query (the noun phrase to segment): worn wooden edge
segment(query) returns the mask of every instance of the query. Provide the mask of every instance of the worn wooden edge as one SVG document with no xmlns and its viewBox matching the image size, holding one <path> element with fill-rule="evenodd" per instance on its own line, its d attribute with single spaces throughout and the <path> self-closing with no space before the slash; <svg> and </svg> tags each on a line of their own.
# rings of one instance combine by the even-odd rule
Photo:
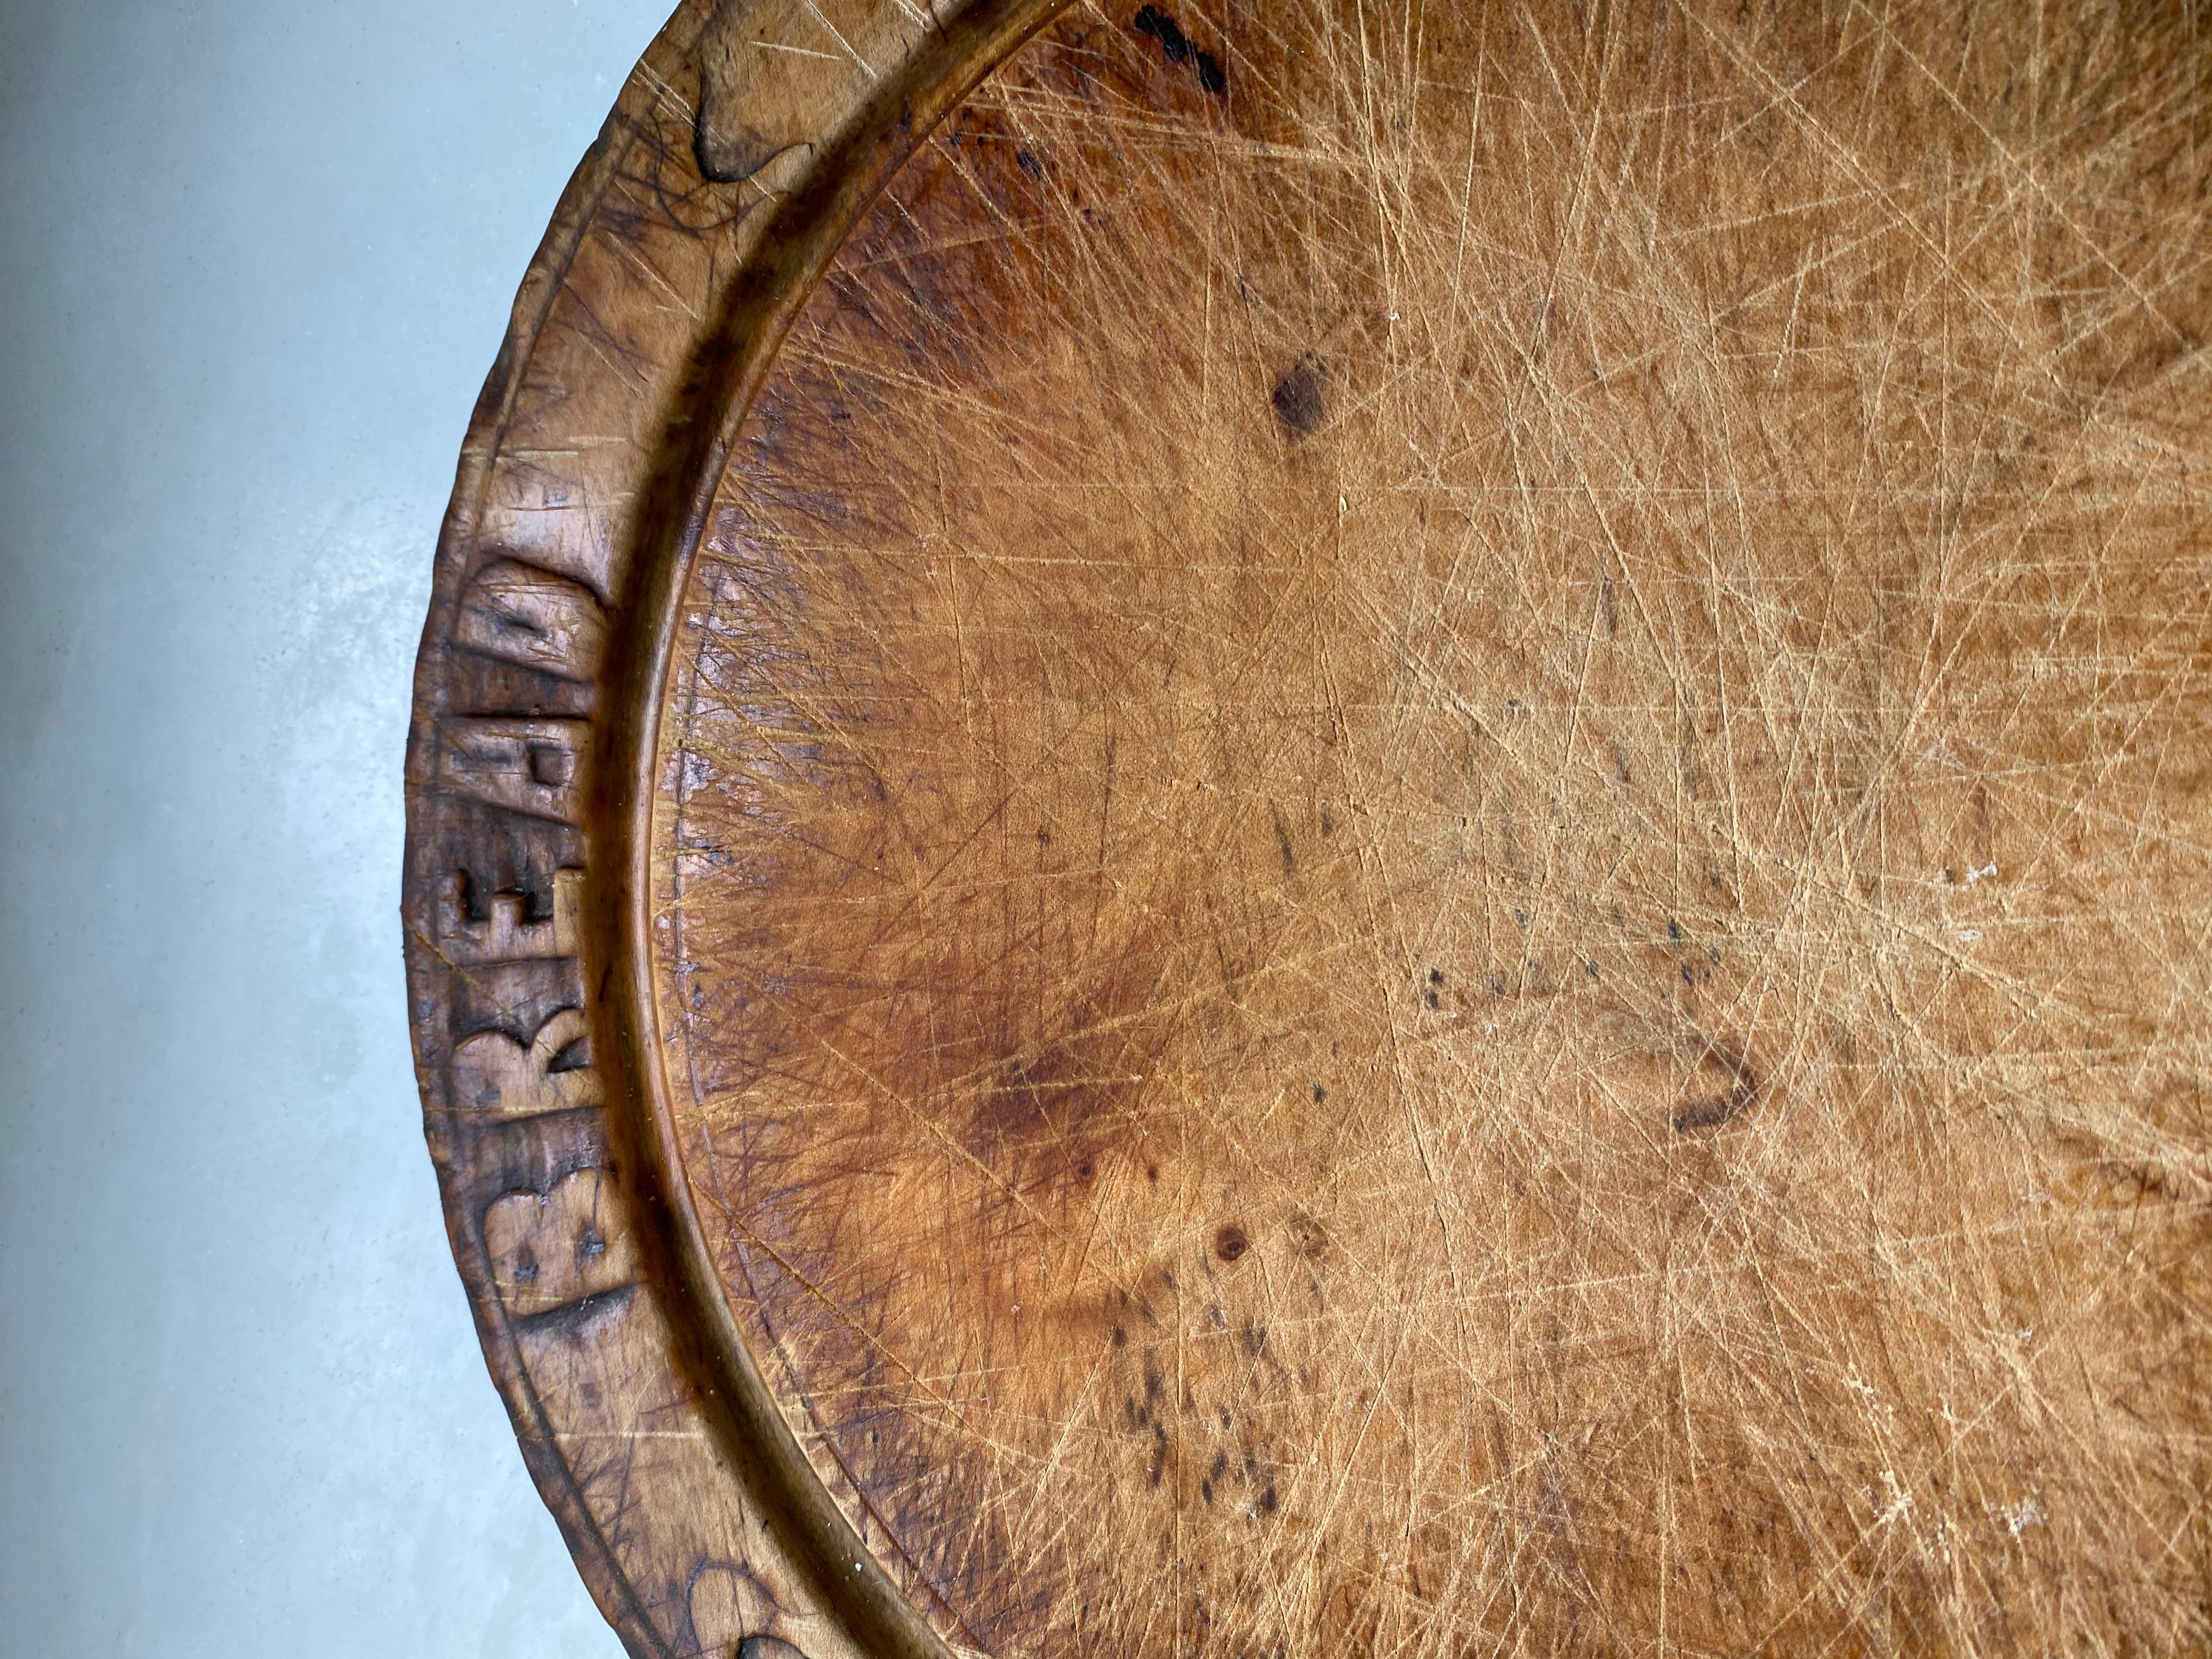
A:
<svg viewBox="0 0 2212 1659">
<path fill-rule="evenodd" d="M 652 953 L 653 830 L 661 696 L 678 630 L 679 603 L 742 418 L 788 328 L 846 234 L 914 149 L 1009 52 L 1062 8 L 1066 0 L 979 0 L 947 21 L 933 51 L 916 55 L 852 125 L 780 212 L 779 233 L 745 272 L 699 356 L 705 384 L 683 454 L 672 457 L 647 522 L 666 527 L 643 566 L 635 627 L 622 636 L 605 775 L 624 785 L 609 881 L 594 891 L 593 929 L 607 940 L 612 981 L 604 993 L 623 1070 L 643 1088 L 658 1201 L 668 1206 L 688 1306 L 700 1315 L 716 1371 L 735 1382 L 726 1395 L 743 1441 L 757 1448 L 774 1498 L 823 1577 L 843 1587 L 846 1613 L 866 1650 L 919 1656 L 945 1651 L 941 1639 L 875 1561 L 813 1469 L 755 1364 L 720 1281 L 687 1179 L 659 1054 L 662 1025 Z"/>
<path fill-rule="evenodd" d="M 772 1462 L 776 1498 L 800 1539 L 817 1553 L 816 1571 L 844 1586 L 848 1616 L 866 1650 L 915 1656 L 945 1653 L 944 1641 L 876 1561 L 809 1462 L 751 1356 L 719 1273 L 683 1163 L 674 1112 L 659 1055 L 665 1025 L 653 955 L 653 828 L 662 696 L 678 635 L 681 599 L 741 422 L 785 336 L 840 245 L 913 149 L 1013 50 L 1067 4 L 1069 0 L 979 0 L 947 21 L 934 51 L 918 55 L 851 127 L 781 211 L 784 231 L 747 271 L 702 356 L 712 379 L 691 434 L 694 451 L 668 469 L 654 520 L 669 526 L 657 556 L 644 564 L 636 628 L 623 638 L 625 661 L 605 775 L 627 785 L 618 823 L 621 841 L 593 926 L 605 929 L 614 979 L 605 1000 L 624 1070 L 644 1087 L 658 1200 L 667 1204 L 678 1244 L 682 1281 L 720 1373 L 738 1381 L 727 1395 L 741 1437 Z"/>
<path fill-rule="evenodd" d="M 441 536 L 410 724 L 402 914 L 417 1081 L 451 1242 L 487 1359 L 531 1471 L 600 1608 L 635 1655 L 720 1653 L 759 1638 L 806 1654 L 943 1655 L 945 1644 L 857 1540 L 763 1383 L 714 1272 L 680 1166 L 659 1067 L 647 914 L 659 698 L 684 579 L 744 410 L 799 305 L 858 216 L 939 119 L 1066 0 L 957 0 L 935 16 L 882 0 L 819 7 L 802 0 L 687 0 L 645 54 L 566 191 L 519 293 L 507 332 L 473 414 Z M 825 81 L 821 46 L 825 33 L 856 66 Z"/>
<path fill-rule="evenodd" d="M 656 38 L 570 177 L 511 307 L 508 325 L 471 413 L 437 546 L 431 599 L 418 648 L 407 753 L 402 911 L 410 1030 L 426 1139 L 438 1179 L 448 1236 L 486 1362 L 515 1431 L 525 1462 L 597 1603 L 632 1654 L 665 1653 L 560 1449 L 558 1434 L 532 1385 L 487 1261 L 481 1224 L 499 1178 L 524 1173 L 477 1155 L 490 1139 L 453 1112 L 450 1090 L 452 980 L 461 971 L 441 947 L 434 884 L 447 875 L 425 847 L 425 795 L 432 773 L 435 721 L 445 708 L 448 657 L 465 575 L 477 561 L 477 523 L 529 355 L 612 176 L 615 161 L 653 92 L 642 78 L 643 65 L 689 51 L 704 18 L 696 6 L 678 13 Z M 595 1118 L 585 1123 L 587 1140 L 604 1147 L 603 1127 Z M 444 1034 L 434 1029 L 441 1015 L 449 1017 Z"/>
</svg>

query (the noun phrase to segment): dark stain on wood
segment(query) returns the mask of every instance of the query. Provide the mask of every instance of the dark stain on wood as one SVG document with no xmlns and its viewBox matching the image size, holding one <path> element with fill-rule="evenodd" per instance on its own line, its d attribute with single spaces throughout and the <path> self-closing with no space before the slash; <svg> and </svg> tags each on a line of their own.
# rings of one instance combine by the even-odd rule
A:
<svg viewBox="0 0 2212 1659">
<path fill-rule="evenodd" d="M 1296 437 L 1306 437 L 1318 431 L 1325 420 L 1325 375 L 1319 359 L 1308 355 L 1295 363 L 1277 380 L 1270 397 L 1272 409 L 1284 427 Z"/>
<path fill-rule="evenodd" d="M 1149 3 L 1139 9 L 1130 26 L 1134 32 L 1156 42 L 1170 64 L 1190 65 L 1202 89 L 1217 97 L 1226 94 L 1227 74 L 1214 54 L 1197 48 L 1174 17 Z"/>
</svg>

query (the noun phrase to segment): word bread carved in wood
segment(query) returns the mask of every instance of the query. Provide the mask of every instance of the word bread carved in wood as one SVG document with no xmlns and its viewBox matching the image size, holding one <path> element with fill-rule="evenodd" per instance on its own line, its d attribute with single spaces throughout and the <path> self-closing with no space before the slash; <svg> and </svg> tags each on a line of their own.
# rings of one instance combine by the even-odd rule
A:
<svg viewBox="0 0 2212 1659">
<path fill-rule="evenodd" d="M 417 678 L 406 900 L 417 1064 L 456 1255 L 526 1454 L 595 1595 L 634 1652 L 772 1659 L 1675 1653 L 2167 1654 L 2212 1645 L 2212 21 L 2183 4 L 1410 3 L 741 1 L 681 9 L 633 76 L 535 262 L 465 452 Z"/>
</svg>

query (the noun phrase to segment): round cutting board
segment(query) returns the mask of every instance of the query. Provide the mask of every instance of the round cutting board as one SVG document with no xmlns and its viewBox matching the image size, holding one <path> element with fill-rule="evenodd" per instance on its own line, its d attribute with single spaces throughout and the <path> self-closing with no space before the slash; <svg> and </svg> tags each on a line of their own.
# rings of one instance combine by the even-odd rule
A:
<svg viewBox="0 0 2212 1659">
<path fill-rule="evenodd" d="M 465 451 L 417 677 L 405 908 L 418 1068 L 456 1255 L 526 1455 L 602 1607 L 637 1654 L 1236 1659 L 1317 1655 L 2182 1652 L 2212 1643 L 2212 954 L 2211 37 L 2188 8 L 1408 3 L 1283 0 L 1085 9 L 1042 0 L 740 0 L 680 9 L 631 79 L 534 263 Z"/>
</svg>

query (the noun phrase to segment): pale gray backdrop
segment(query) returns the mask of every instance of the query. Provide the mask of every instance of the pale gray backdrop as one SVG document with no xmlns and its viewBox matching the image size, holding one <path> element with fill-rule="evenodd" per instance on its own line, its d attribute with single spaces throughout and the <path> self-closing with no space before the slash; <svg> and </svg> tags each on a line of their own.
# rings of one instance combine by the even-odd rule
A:
<svg viewBox="0 0 2212 1659">
<path fill-rule="evenodd" d="M 443 1234 L 408 1060 L 397 912 L 407 688 L 438 524 L 472 399 L 500 339 L 509 301 L 565 180 L 672 0 L 0 0 L 0 1650 L 11 1656 L 615 1656 L 620 1650 L 581 1590 L 484 1373 Z"/>
</svg>

